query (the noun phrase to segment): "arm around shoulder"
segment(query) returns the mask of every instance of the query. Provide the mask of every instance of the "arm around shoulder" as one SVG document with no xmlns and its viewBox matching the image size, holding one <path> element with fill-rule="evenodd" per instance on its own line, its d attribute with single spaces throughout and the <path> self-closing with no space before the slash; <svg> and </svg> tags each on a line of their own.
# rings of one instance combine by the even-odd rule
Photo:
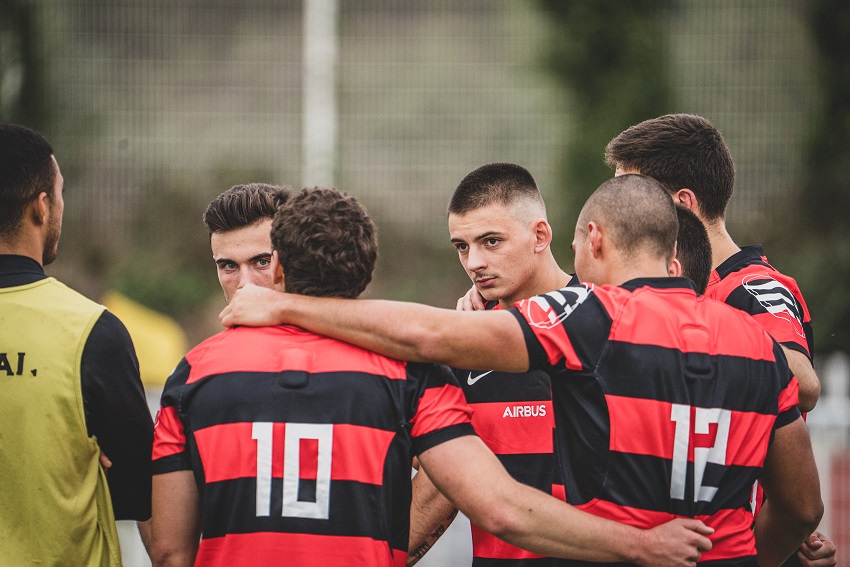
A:
<svg viewBox="0 0 850 567">
<path fill-rule="evenodd" d="M 419 455 L 420 461 L 438 488 L 475 523 L 487 531 L 514 545 L 548 556 L 600 562 L 629 562 L 647 566 L 694 566 L 701 552 L 711 548 L 711 542 L 704 536 L 713 532 L 698 520 L 676 520 L 649 530 L 642 530 L 585 513 L 540 491 L 515 481 L 478 437 L 463 436 L 430 448 Z"/>
</svg>

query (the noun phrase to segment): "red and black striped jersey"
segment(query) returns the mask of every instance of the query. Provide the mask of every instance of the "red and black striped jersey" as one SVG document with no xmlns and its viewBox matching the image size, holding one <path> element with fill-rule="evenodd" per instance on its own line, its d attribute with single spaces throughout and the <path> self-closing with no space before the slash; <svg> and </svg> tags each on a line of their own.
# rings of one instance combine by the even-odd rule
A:
<svg viewBox="0 0 850 567">
<path fill-rule="evenodd" d="M 556 424 L 556 449 L 562 466 L 568 501 L 585 511 L 643 528 L 654 526 L 676 517 L 696 517 L 715 529 L 712 550 L 702 555 L 702 561 L 725 565 L 751 565 L 756 554 L 749 500 L 752 483 L 759 476 L 774 430 L 797 419 L 797 382 L 789 370 L 780 346 L 749 316 L 719 302 L 696 296 L 689 280 L 677 278 L 648 278 L 629 281 L 622 286 L 572 286 L 517 303 L 511 310 L 524 330 L 531 368 L 545 369 L 551 376 Z"/>
<path fill-rule="evenodd" d="M 444 366 L 401 362 L 291 326 L 259 328 L 242 327 L 223 331 L 191 350 L 166 382 L 155 429 L 153 456 L 154 475 L 192 469 L 203 503 L 203 534 L 195 565 L 255 567 L 259 565 L 340 566 L 404 566 L 407 556 L 411 491 L 410 465 L 412 456 L 453 438 L 474 433 L 470 421 L 470 410 L 450 370 Z"/>
<path fill-rule="evenodd" d="M 778 342 L 787 348 L 802 352 L 811 358 L 814 350 L 811 316 L 796 280 L 779 272 L 769 264 L 761 246 L 749 246 L 743 248 L 725 261 L 712 272 L 705 295 L 728 304 L 753 316 L 760 325 Z"/>
<path fill-rule="evenodd" d="M 563 487 L 553 451 L 554 420 L 549 376 L 544 371 L 532 371 L 525 373 L 508 373 L 490 370 L 454 369 L 455 374 L 473 411 L 472 422 L 476 432 L 497 457 L 514 479 L 563 499 Z M 472 541 L 473 567 L 545 567 L 557 565 L 560 560 L 551 559 L 514 546 L 472 524 Z M 499 302 L 493 301 L 486 303 L 487 310 L 500 310 Z"/>
</svg>

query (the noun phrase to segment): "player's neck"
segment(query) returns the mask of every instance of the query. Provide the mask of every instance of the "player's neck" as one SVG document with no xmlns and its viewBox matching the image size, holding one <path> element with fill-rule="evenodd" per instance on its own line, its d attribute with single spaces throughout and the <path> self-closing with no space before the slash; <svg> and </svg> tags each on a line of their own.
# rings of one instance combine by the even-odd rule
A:
<svg viewBox="0 0 850 567">
<path fill-rule="evenodd" d="M 41 265 L 43 257 L 44 249 L 43 242 L 33 235 L 24 239 L 20 234 L 16 237 L 0 240 L 0 254 L 7 255 L 17 255 L 31 258 Z"/>
<path fill-rule="evenodd" d="M 705 224 L 712 250 L 712 269 L 715 269 L 726 260 L 733 255 L 740 251 L 740 247 L 736 244 L 729 234 L 726 228 L 725 222 L 722 219 L 717 221 Z"/>
</svg>

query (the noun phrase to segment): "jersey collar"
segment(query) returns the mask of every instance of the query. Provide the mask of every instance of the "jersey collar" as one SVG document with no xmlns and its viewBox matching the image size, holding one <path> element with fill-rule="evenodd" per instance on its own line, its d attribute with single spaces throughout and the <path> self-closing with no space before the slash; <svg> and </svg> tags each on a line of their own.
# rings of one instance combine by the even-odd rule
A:
<svg viewBox="0 0 850 567">
<path fill-rule="evenodd" d="M 744 266 L 754 264 L 766 264 L 762 245 L 743 246 L 740 251 L 732 255 L 719 265 L 715 271 L 719 277 L 720 280 Z"/>
<path fill-rule="evenodd" d="M 43 268 L 38 262 L 29 257 L 17 255 L 0 255 L 0 288 L 5 287 L 12 287 L 26 285 L 46 278 Z"/>
<path fill-rule="evenodd" d="M 633 291 L 641 287 L 650 287 L 658 289 L 671 289 L 682 288 L 694 291 L 693 283 L 688 278 L 674 277 L 647 277 L 643 278 L 635 278 L 624 283 L 620 286 L 628 290 Z"/>
</svg>

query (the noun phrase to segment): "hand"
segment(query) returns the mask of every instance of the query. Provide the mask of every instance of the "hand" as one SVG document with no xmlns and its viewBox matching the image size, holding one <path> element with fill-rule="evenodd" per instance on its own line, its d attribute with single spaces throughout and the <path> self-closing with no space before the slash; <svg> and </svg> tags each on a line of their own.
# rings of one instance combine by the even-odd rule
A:
<svg viewBox="0 0 850 567">
<path fill-rule="evenodd" d="M 695 566 L 702 553 L 711 549 L 712 543 L 706 536 L 713 533 L 714 529 L 707 526 L 702 521 L 691 519 L 676 519 L 643 532 L 644 543 L 638 563 L 647 567 L 652 566 L 691 567 Z"/>
<path fill-rule="evenodd" d="M 461 311 L 480 311 L 485 310 L 485 301 L 475 286 L 472 286 L 462 298 L 458 299 L 456 310 Z"/>
<path fill-rule="evenodd" d="M 104 469 L 105 470 L 107 470 L 112 467 L 112 463 L 110 459 L 103 453 L 101 452 L 99 456 L 99 460 L 101 465 Z"/>
<path fill-rule="evenodd" d="M 218 316 L 225 327 L 231 327 L 239 325 L 256 327 L 276 325 L 281 323 L 271 306 L 282 297 L 281 293 L 272 289 L 248 284 L 236 291 L 230 302 Z"/>
<path fill-rule="evenodd" d="M 825 535 L 816 530 L 803 544 L 797 552 L 797 557 L 803 567 L 831 567 L 837 565 L 836 552 L 836 548 L 833 542 L 828 539 Z"/>
</svg>

